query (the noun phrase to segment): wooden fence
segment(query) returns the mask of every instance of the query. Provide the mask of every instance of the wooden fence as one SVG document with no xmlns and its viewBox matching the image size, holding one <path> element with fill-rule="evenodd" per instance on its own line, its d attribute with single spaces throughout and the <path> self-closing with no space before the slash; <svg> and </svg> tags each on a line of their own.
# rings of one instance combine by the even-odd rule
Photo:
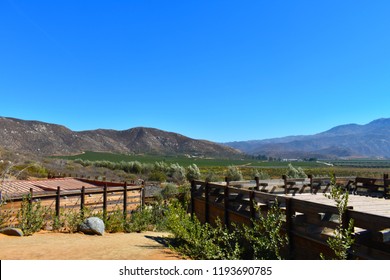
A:
<svg viewBox="0 0 390 280">
<path fill-rule="evenodd" d="M 193 181 L 191 188 L 191 214 L 196 216 L 203 223 L 215 224 L 216 219 L 221 219 L 229 228 L 232 223 L 251 225 L 253 220 L 265 214 L 271 205 L 277 203 L 285 215 L 283 230 L 289 238 L 289 244 L 284 253 L 284 257 L 291 259 L 319 259 L 321 253 L 328 257 L 332 257 L 333 253 L 325 241 L 330 237 L 337 226 L 338 209 L 334 206 L 302 199 L 303 197 L 322 198 L 322 196 L 311 194 L 297 195 L 275 194 L 267 193 L 263 186 L 257 180 L 255 188 L 239 188 L 232 186 L 228 182 L 224 184 L 211 183 L 200 181 Z M 343 226 L 348 225 L 350 219 L 353 219 L 355 228 L 352 258 L 365 259 L 390 259 L 390 245 L 389 241 L 390 227 L 390 217 L 365 213 L 349 208 L 344 215 Z"/>
<path fill-rule="evenodd" d="M 96 188 L 87 188 L 83 187 L 78 190 L 62 190 L 59 185 L 54 193 L 34 194 L 31 188 L 28 197 L 30 203 L 39 203 L 46 208 L 46 215 L 51 218 L 54 216 L 59 218 L 61 215 L 71 211 L 80 211 L 89 210 L 91 214 L 102 213 L 106 215 L 112 212 L 121 210 L 125 216 L 129 214 L 136 208 L 143 205 L 145 200 L 144 193 L 144 186 L 127 185 L 126 183 L 120 183 L 93 181 L 87 181 L 96 185 Z M 17 197 L 3 203 L 0 208 L 1 211 L 7 212 L 7 221 L 4 222 L 5 226 L 13 226 L 17 225 L 17 214 L 21 206 L 22 201 L 27 197 Z"/>
</svg>

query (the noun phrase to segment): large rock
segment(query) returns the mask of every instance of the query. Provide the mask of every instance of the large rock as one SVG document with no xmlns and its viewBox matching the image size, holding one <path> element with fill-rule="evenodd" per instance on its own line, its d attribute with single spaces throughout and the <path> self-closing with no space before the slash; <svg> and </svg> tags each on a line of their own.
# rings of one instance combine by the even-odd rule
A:
<svg viewBox="0 0 390 280">
<path fill-rule="evenodd" d="M 7 228 L 2 229 L 1 228 L 0 233 L 3 234 L 11 236 L 22 236 L 24 235 L 22 230 L 18 228 L 7 227 Z"/>
<path fill-rule="evenodd" d="M 99 235 L 103 235 L 105 230 L 105 226 L 103 221 L 100 218 L 96 217 L 91 217 L 84 220 L 84 221 L 79 227 L 79 231 L 80 231 L 86 234 L 90 234 L 94 235 L 95 234 Z"/>
</svg>

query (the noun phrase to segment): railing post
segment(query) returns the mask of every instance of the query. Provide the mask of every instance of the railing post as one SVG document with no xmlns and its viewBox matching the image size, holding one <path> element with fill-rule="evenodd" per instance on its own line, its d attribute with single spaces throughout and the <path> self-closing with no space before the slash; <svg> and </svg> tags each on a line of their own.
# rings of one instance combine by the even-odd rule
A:
<svg viewBox="0 0 390 280">
<path fill-rule="evenodd" d="M 348 230 L 350 221 L 351 220 L 349 212 L 349 210 L 353 210 L 353 206 L 347 206 L 346 210 L 345 211 L 342 216 L 342 229 L 347 230 Z M 351 252 L 347 252 L 347 259 L 350 259 L 351 257 Z"/>
<path fill-rule="evenodd" d="M 85 201 L 85 186 L 82 186 L 81 193 L 81 197 L 80 208 L 82 220 L 84 217 Z"/>
<path fill-rule="evenodd" d="M 255 176 L 256 187 L 255 188 L 256 191 L 259 191 L 260 189 L 259 177 L 257 176 Z"/>
<path fill-rule="evenodd" d="M 30 188 L 29 203 L 31 206 L 33 199 L 33 188 Z"/>
<path fill-rule="evenodd" d="M 282 178 L 284 182 L 285 192 L 285 194 L 288 194 L 287 177 L 286 175 L 282 175 Z"/>
<path fill-rule="evenodd" d="M 210 183 L 206 182 L 205 189 L 205 222 L 208 223 L 209 223 L 209 184 Z"/>
<path fill-rule="evenodd" d="M 253 191 L 250 191 L 249 195 L 250 203 L 250 212 L 251 220 L 251 224 L 253 227 L 253 222 L 256 217 L 256 211 L 254 203 L 255 205 L 255 191 L 251 190 Z"/>
<path fill-rule="evenodd" d="M 59 219 L 60 215 L 60 196 L 61 198 L 60 194 L 61 196 L 60 186 L 57 187 L 56 198 L 56 203 L 55 207 L 56 211 L 56 217 L 58 217 Z"/>
<path fill-rule="evenodd" d="M 310 192 L 312 195 L 314 191 L 313 190 L 313 175 L 311 174 L 309 174 L 308 177 L 310 181 L 309 185 L 310 183 Z"/>
<path fill-rule="evenodd" d="M 293 226 L 293 216 L 294 214 L 292 210 L 292 199 L 287 197 L 285 201 L 286 205 L 286 210 L 285 215 L 286 213 L 286 232 L 288 239 L 288 255 L 290 259 L 292 259 L 292 255 L 294 251 L 293 234 L 292 230 Z"/>
<path fill-rule="evenodd" d="M 124 182 L 123 199 L 123 215 L 125 220 L 127 216 L 127 201 L 128 197 L 127 186 L 127 182 Z"/>
<path fill-rule="evenodd" d="M 195 199 L 194 194 L 195 196 L 195 182 L 193 179 L 191 182 L 191 219 L 195 218 L 194 217 L 195 209 Z"/>
<path fill-rule="evenodd" d="M 227 177 L 225 178 L 226 184 L 226 186 L 224 190 L 224 221 L 225 225 L 229 230 L 230 226 L 229 211 L 229 181 Z"/>
<path fill-rule="evenodd" d="M 103 218 L 105 222 L 107 218 L 107 183 L 104 184 L 103 193 Z"/>
<path fill-rule="evenodd" d="M 141 207 L 144 207 L 145 205 L 145 181 L 142 181 L 141 197 Z"/>
<path fill-rule="evenodd" d="M 389 179 L 389 175 L 385 173 L 383 176 L 383 186 L 384 190 L 383 193 L 383 197 L 386 199 L 388 197 L 389 185 L 388 183 Z"/>
</svg>

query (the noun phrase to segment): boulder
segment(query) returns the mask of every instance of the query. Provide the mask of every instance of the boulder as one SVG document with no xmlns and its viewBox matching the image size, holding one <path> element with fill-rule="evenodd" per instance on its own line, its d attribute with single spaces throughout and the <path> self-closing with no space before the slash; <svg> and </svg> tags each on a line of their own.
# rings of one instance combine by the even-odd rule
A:
<svg viewBox="0 0 390 280">
<path fill-rule="evenodd" d="M 22 230 L 18 228 L 7 227 L 7 228 L 2 229 L 1 228 L 0 233 L 11 236 L 22 236 L 24 235 Z"/>
<path fill-rule="evenodd" d="M 86 219 L 85 219 L 83 223 L 79 225 L 79 231 L 84 232 L 82 233 L 94 235 L 96 234 L 99 235 L 103 235 L 105 230 L 105 226 L 103 221 L 100 218 L 96 217 L 91 217 Z"/>
</svg>

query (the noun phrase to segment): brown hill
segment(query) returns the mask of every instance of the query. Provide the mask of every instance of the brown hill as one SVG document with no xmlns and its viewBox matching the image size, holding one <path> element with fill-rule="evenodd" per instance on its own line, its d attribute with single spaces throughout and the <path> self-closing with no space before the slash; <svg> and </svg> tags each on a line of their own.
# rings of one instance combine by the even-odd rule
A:
<svg viewBox="0 0 390 280">
<path fill-rule="evenodd" d="M 101 151 L 117 153 L 142 153 L 168 155 L 185 154 L 200 156 L 225 157 L 236 157 L 241 155 L 242 153 L 232 148 L 208 141 L 192 139 L 176 133 L 168 132 L 152 128 L 139 127 L 121 131 L 104 129 L 76 132 L 60 125 L 46 123 L 38 121 L 29 121 L 12 118 L 0 117 L 0 147 L 13 151 L 41 155 L 57 155 L 72 154 L 87 151 Z"/>
</svg>

